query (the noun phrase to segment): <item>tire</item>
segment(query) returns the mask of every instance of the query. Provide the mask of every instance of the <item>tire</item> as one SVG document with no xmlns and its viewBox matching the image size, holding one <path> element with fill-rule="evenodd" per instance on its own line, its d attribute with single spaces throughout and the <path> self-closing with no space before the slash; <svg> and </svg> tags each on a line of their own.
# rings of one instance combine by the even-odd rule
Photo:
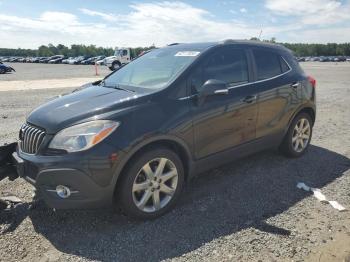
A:
<svg viewBox="0 0 350 262">
<path fill-rule="evenodd" d="M 4 69 L 0 69 L 0 74 L 5 74 L 6 72 L 6 70 Z"/>
<path fill-rule="evenodd" d="M 133 218 L 143 220 L 156 218 L 171 210 L 177 201 L 181 193 L 184 182 L 184 171 L 182 162 L 176 153 L 166 148 L 158 147 L 145 152 L 133 159 L 132 164 L 122 175 L 121 181 L 118 185 L 116 193 L 117 202 L 123 213 Z M 157 175 L 157 170 L 161 162 L 164 167 L 163 171 Z M 158 178 L 157 182 L 152 175 Z"/>
<path fill-rule="evenodd" d="M 279 148 L 281 153 L 288 157 L 296 158 L 301 156 L 305 153 L 309 146 L 312 136 L 313 121 L 309 114 L 305 113 L 299 113 L 293 120 Z M 299 129 L 302 124 L 303 128 Z"/>
<path fill-rule="evenodd" d="M 112 65 L 111 69 L 112 68 L 111 70 L 113 71 L 118 70 L 121 66 L 122 65 L 118 62 L 113 62 Z"/>
</svg>

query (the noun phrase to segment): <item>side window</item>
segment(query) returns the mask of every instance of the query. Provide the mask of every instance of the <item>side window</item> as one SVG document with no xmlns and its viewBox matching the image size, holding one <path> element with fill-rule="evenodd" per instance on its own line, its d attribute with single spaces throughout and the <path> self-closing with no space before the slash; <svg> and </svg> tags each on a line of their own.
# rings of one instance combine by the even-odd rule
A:
<svg viewBox="0 0 350 262">
<path fill-rule="evenodd" d="M 123 51 L 122 55 L 125 56 L 127 56 L 128 53 L 127 50 L 123 50 Z"/>
<path fill-rule="evenodd" d="M 262 80 L 274 77 L 275 76 L 279 75 L 282 73 L 281 64 L 281 60 L 282 60 L 278 54 L 272 52 L 261 50 L 253 50 L 253 52 L 257 69 L 257 74 L 258 80 Z"/>
<path fill-rule="evenodd" d="M 290 70 L 290 67 L 289 66 L 284 59 L 280 56 L 280 61 L 282 72 L 284 73 Z"/>
<path fill-rule="evenodd" d="M 198 91 L 207 80 L 212 79 L 222 80 L 228 84 L 228 86 L 232 86 L 248 82 L 248 67 L 246 55 L 244 49 L 238 49 L 230 47 L 224 47 L 214 53 L 203 62 L 201 66 L 197 67 L 194 71 L 191 77 L 192 87 Z"/>
<path fill-rule="evenodd" d="M 228 86 L 233 86 L 239 84 L 248 82 L 248 69 L 246 56 L 244 50 L 240 49 L 236 49 L 229 47 L 225 47 L 215 52 L 204 64 L 203 71 L 204 83 L 206 80 L 213 79 L 222 80 L 228 84 Z"/>
</svg>

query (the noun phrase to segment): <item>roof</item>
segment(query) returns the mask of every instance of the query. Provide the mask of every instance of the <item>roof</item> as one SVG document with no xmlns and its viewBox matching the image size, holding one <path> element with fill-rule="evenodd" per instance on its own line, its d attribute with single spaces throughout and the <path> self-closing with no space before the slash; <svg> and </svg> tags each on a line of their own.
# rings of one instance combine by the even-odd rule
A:
<svg viewBox="0 0 350 262">
<path fill-rule="evenodd" d="M 197 49 L 203 50 L 214 46 L 221 45 L 230 45 L 239 44 L 252 46 L 261 47 L 275 48 L 286 51 L 288 49 L 281 45 L 273 43 L 260 41 L 252 40 L 238 40 L 228 39 L 223 41 L 215 42 L 211 42 L 191 43 L 177 43 L 169 44 L 168 47 L 172 47 L 180 49 L 184 49 L 188 48 Z"/>
</svg>

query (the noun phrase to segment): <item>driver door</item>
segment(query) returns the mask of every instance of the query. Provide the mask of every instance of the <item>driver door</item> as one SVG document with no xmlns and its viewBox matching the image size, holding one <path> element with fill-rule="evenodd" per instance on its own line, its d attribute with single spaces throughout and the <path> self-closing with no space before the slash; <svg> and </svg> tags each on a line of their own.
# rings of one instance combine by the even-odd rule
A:
<svg viewBox="0 0 350 262">
<path fill-rule="evenodd" d="M 249 75 L 248 58 L 246 50 L 230 46 L 224 46 L 219 48 L 206 59 L 195 70 L 190 79 L 192 93 L 201 92 L 203 85 L 207 80 L 212 79 L 220 80 L 227 83 L 228 94 L 216 94 L 206 97 L 205 102 L 199 105 L 197 102 L 192 103 L 192 108 L 194 131 L 195 154 L 197 159 L 203 158 L 216 153 L 227 150 L 255 139 L 255 133 L 257 114 L 256 91 L 252 85 L 249 85 Z"/>
</svg>

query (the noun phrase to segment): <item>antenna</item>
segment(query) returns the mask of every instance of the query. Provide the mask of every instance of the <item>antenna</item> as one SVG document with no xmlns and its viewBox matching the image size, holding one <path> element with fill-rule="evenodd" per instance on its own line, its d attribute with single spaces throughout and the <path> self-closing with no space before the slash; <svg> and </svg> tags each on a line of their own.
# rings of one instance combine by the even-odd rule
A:
<svg viewBox="0 0 350 262">
<path fill-rule="evenodd" d="M 261 40 L 261 36 L 263 31 L 261 28 L 258 39 Z"/>
</svg>

